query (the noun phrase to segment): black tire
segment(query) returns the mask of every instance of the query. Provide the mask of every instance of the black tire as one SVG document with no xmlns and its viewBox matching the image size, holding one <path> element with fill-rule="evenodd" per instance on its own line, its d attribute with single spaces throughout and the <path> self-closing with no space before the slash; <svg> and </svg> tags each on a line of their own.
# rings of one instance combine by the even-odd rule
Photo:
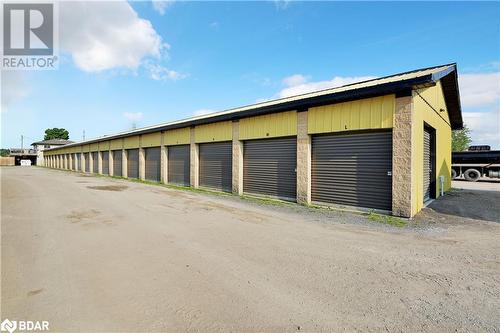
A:
<svg viewBox="0 0 500 333">
<path fill-rule="evenodd" d="M 481 176 L 481 174 L 478 170 L 474 169 L 467 169 L 464 173 L 464 178 L 468 181 L 474 182 L 478 180 Z"/>
<path fill-rule="evenodd" d="M 457 174 L 456 170 L 452 169 L 451 170 L 451 179 L 453 179 L 457 178 Z"/>
</svg>

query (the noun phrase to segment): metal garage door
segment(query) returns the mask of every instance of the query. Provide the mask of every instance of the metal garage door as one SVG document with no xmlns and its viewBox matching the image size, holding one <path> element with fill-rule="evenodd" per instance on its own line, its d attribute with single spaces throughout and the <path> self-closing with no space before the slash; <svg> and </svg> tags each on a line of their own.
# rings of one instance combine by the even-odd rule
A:
<svg viewBox="0 0 500 333">
<path fill-rule="evenodd" d="M 257 140 L 246 141 L 244 144 L 244 167 L 243 186 L 244 192 L 268 195 L 286 199 L 296 199 L 296 137 L 284 138 Z"/>
<path fill-rule="evenodd" d="M 311 193 L 313 201 L 387 210 L 392 210 L 392 132 L 371 132 L 348 134 L 335 134 L 314 136 L 312 140 L 312 184 Z"/>
<path fill-rule="evenodd" d="M 224 191 L 232 191 L 232 141 L 227 142 L 207 143 L 199 145 L 199 184 L 202 186 L 213 188 Z"/>
<path fill-rule="evenodd" d="M 114 150 L 116 151 L 112 151 L 113 157 L 113 176 L 122 176 L 122 150 Z"/>
<path fill-rule="evenodd" d="M 161 152 L 160 147 L 154 147 L 150 148 L 145 148 L 144 153 L 145 151 L 145 179 L 153 181 L 160 181 L 161 163 Z"/>
<path fill-rule="evenodd" d="M 87 174 L 90 170 L 90 162 L 89 153 L 84 153 L 85 163 L 85 172 L 87 172 Z"/>
<path fill-rule="evenodd" d="M 92 154 L 92 163 L 93 161 L 92 165 L 93 169 L 93 173 L 98 173 L 98 154 L 99 153 L 95 152 L 90 153 Z"/>
<path fill-rule="evenodd" d="M 423 186 L 424 202 L 428 201 L 431 197 L 431 191 L 432 187 L 431 180 L 433 172 L 432 163 L 433 165 L 432 152 L 432 134 L 428 128 L 424 128 L 424 135 L 423 158 Z"/>
<path fill-rule="evenodd" d="M 109 151 L 103 151 L 102 154 L 102 172 L 104 175 L 108 175 L 109 173 Z"/>
<path fill-rule="evenodd" d="M 177 146 L 168 146 L 168 182 L 171 183 L 179 184 L 188 186 L 190 183 L 190 145 L 181 145 Z"/>
<path fill-rule="evenodd" d="M 130 178 L 139 178 L 139 149 L 131 149 L 127 150 L 127 177 Z"/>
</svg>

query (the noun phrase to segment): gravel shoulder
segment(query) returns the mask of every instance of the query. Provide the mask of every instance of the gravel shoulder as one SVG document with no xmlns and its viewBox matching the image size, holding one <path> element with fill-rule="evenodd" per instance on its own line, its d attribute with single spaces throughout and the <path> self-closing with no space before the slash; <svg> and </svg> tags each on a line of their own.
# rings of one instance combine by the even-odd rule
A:
<svg viewBox="0 0 500 333">
<path fill-rule="evenodd" d="M 91 332 L 164 332 L 237 331 L 241 332 L 340 331 L 421 331 L 425 332 L 448 331 L 497 332 L 500 328 L 500 224 L 441 213 L 432 208 L 425 210 L 404 228 L 372 222 L 363 215 L 320 209 L 312 209 L 290 204 L 272 204 L 235 197 L 176 190 L 160 186 L 41 168 L 1 167 L 1 318 L 50 321 L 51 331 Z"/>
</svg>

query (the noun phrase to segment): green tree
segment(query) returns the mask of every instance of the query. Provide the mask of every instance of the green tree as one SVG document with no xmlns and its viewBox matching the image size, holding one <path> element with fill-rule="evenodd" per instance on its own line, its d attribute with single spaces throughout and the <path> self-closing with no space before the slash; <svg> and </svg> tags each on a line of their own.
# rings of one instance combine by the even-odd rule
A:
<svg viewBox="0 0 500 333">
<path fill-rule="evenodd" d="M 62 128 L 52 128 L 50 129 L 46 129 L 45 132 L 44 140 L 57 139 L 61 139 L 68 140 L 69 138 L 69 133 L 66 129 Z"/>
<path fill-rule="evenodd" d="M 470 129 L 464 124 L 464 128 L 460 130 L 456 130 L 452 131 L 452 151 L 456 152 L 463 151 L 467 150 L 469 146 L 472 141 L 470 134 Z"/>
<path fill-rule="evenodd" d="M 0 149 L 0 155 L 1 157 L 5 157 L 9 156 L 10 152 L 10 150 L 8 149 Z"/>
</svg>

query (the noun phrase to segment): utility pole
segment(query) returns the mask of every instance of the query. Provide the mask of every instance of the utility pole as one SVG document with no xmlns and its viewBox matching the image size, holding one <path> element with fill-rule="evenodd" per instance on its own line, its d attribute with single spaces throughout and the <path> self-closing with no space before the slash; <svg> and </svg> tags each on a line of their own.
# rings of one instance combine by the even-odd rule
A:
<svg viewBox="0 0 500 333">
<path fill-rule="evenodd" d="M 83 140 L 81 141 L 85 141 L 85 130 L 83 130 Z"/>
<path fill-rule="evenodd" d="M 22 134 L 21 137 L 21 149 L 24 149 L 23 142 L 24 142 L 24 138 Z"/>
</svg>

